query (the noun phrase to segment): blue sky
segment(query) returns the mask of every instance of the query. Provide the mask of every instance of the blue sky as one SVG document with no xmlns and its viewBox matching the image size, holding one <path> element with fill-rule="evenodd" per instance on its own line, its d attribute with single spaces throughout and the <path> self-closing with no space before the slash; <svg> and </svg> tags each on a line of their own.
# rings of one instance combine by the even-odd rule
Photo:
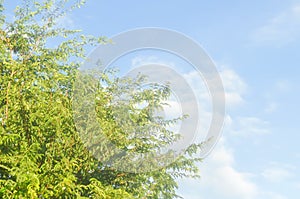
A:
<svg viewBox="0 0 300 199">
<path fill-rule="evenodd" d="M 212 154 L 199 165 L 202 178 L 196 181 L 187 179 L 180 182 L 181 187 L 179 191 L 185 199 L 262 199 L 266 198 L 275 199 L 297 199 L 300 194 L 300 174 L 298 170 L 300 166 L 300 118 L 299 114 L 300 110 L 300 4 L 300 0 L 228 1 L 178 1 L 164 0 L 143 1 L 137 0 L 119 1 L 87 0 L 86 5 L 61 20 L 62 24 L 71 28 L 82 29 L 86 34 L 111 36 L 130 29 L 144 27 L 158 27 L 172 29 L 185 34 L 200 43 L 217 65 L 225 85 L 227 101 L 227 115 L 222 137 Z M 19 1 L 7 2 L 10 10 Z"/>
</svg>

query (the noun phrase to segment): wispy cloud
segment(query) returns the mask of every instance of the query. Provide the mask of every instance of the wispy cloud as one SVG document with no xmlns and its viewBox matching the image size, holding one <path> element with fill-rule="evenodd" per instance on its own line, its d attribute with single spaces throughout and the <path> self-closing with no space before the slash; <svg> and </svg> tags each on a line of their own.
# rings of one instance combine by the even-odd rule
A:
<svg viewBox="0 0 300 199">
<path fill-rule="evenodd" d="M 286 92 L 291 91 L 292 85 L 291 87 L 291 82 L 288 81 L 290 80 L 283 79 L 278 81 L 277 81 L 275 85 L 278 92 Z"/>
<path fill-rule="evenodd" d="M 267 180 L 270 182 L 276 183 L 285 181 L 293 176 L 292 171 L 291 173 L 290 169 L 277 167 L 271 167 L 266 169 L 262 172 L 262 176 Z"/>
<path fill-rule="evenodd" d="M 231 135 L 247 137 L 250 136 L 255 136 L 264 135 L 270 133 L 269 127 L 269 123 L 257 117 L 243 117 L 231 118 L 229 115 L 227 118 L 227 127 Z"/>
<path fill-rule="evenodd" d="M 279 105 L 277 104 L 279 103 L 273 102 L 269 102 L 265 108 L 264 111 L 266 113 L 273 113 L 277 110 Z"/>
<path fill-rule="evenodd" d="M 300 31 L 300 4 L 297 4 L 286 10 L 274 17 L 270 20 L 263 26 L 254 31 L 252 37 L 255 42 L 263 44 L 273 44 L 280 45 L 295 41 L 295 40 L 299 39 Z"/>
</svg>

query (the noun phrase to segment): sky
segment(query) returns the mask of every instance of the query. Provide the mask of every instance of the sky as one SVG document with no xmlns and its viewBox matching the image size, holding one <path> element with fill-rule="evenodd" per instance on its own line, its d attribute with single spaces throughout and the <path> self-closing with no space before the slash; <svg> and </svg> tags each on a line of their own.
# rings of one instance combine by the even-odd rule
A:
<svg viewBox="0 0 300 199">
<path fill-rule="evenodd" d="M 212 153 L 199 164 L 201 172 L 201 179 L 196 180 L 186 179 L 180 181 L 179 194 L 188 199 L 287 199 L 297 199 L 300 194 L 300 143 L 300 118 L 299 114 L 300 110 L 300 4 L 300 0 L 226 1 L 212 1 L 192 0 L 187 1 L 169 0 L 160 1 L 156 0 L 148 1 L 133 0 L 121 1 L 87 0 L 86 5 L 70 14 L 60 21 L 63 26 L 80 29 L 87 34 L 110 37 L 126 30 L 145 27 L 155 27 L 171 29 L 186 35 L 200 44 L 214 61 L 222 78 L 226 93 L 226 115 L 222 136 Z M 178 64 L 174 58 L 149 52 L 139 55 L 129 55 L 132 65 L 151 61 Z M 196 92 L 202 93 L 200 82 L 191 73 L 186 73 L 185 76 Z M 8 13 L 19 1 L 7 1 Z M 207 110 L 203 110 L 204 116 Z"/>
</svg>

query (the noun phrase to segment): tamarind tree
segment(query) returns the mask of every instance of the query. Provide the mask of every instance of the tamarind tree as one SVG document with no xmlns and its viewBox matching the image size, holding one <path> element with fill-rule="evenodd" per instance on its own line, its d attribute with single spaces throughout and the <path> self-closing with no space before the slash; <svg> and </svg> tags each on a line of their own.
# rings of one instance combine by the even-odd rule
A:
<svg viewBox="0 0 300 199">
<path fill-rule="evenodd" d="M 194 156 L 201 145 L 190 145 L 183 154 L 164 167 L 143 172 L 125 172 L 105 163 L 115 154 L 111 151 L 103 149 L 99 151 L 99 147 L 103 146 L 100 135 L 86 140 L 82 138 L 80 127 L 75 125 L 73 104 L 77 101 L 74 97 L 74 84 L 76 77 L 80 74 L 79 67 L 86 56 L 85 50 L 87 45 L 109 44 L 108 40 L 104 37 L 83 36 L 78 30 L 70 30 L 57 26 L 57 20 L 68 12 L 83 5 L 83 1 L 70 2 L 66 0 L 52 0 L 44 1 L 24 0 L 23 5 L 15 9 L 15 19 L 11 22 L 7 21 L 3 13 L 3 1 L 0 0 L 0 198 L 101 198 L 105 199 L 140 198 L 176 198 L 177 180 L 181 177 L 199 177 L 199 172 L 195 163 L 200 160 Z M 140 154 L 152 152 L 156 152 L 159 148 L 175 142 L 178 138 L 175 132 L 168 130 L 168 126 L 182 118 L 167 121 L 153 113 L 161 107 L 162 103 L 171 94 L 168 88 L 155 85 L 145 89 L 139 89 L 145 78 L 141 76 L 134 79 L 118 78 L 113 75 L 103 73 L 100 77 L 101 81 L 94 87 L 95 91 L 95 108 L 97 115 L 97 121 L 101 126 L 102 133 L 116 146 L 126 152 L 136 151 Z M 124 109 L 130 114 L 121 124 L 113 113 Z M 144 132 L 144 137 L 132 136 L 137 127 Z M 148 105 L 142 108 L 132 105 L 145 101 Z M 49 47 L 49 41 L 59 41 L 55 47 Z M 118 101 L 120 94 L 127 94 L 126 100 Z M 86 142 L 93 143 L 95 147 L 87 148 Z M 89 81 L 89 76 L 85 76 L 82 80 Z M 164 136 L 153 136 L 153 132 Z M 97 157 L 92 152 L 98 150 Z M 100 83 L 105 81 L 105 87 Z M 139 91 L 134 94 L 134 89 Z"/>
</svg>

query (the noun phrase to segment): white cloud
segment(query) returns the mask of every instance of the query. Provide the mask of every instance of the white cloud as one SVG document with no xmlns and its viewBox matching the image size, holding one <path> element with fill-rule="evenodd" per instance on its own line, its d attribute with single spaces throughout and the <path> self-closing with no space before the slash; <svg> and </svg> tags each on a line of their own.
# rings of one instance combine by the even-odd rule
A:
<svg viewBox="0 0 300 199">
<path fill-rule="evenodd" d="M 276 16 L 272 19 L 265 25 L 264 26 L 257 29 L 252 36 L 255 41 L 261 43 L 269 43 L 278 45 L 279 44 L 283 44 L 294 41 L 294 40 L 299 39 L 300 31 L 300 4 L 296 4 L 298 5 L 295 5 L 289 9 L 284 11 L 277 16 Z"/>
<path fill-rule="evenodd" d="M 232 107 L 238 105 L 245 103 L 244 102 L 243 94 L 245 94 L 247 87 L 245 83 L 242 79 L 234 70 L 228 69 L 225 68 L 220 71 L 220 74 L 224 85 L 226 101 L 227 106 Z"/>
<path fill-rule="evenodd" d="M 184 181 L 182 185 L 184 187 L 191 187 L 188 192 L 192 191 L 193 198 L 205 198 L 209 199 L 213 198 L 232 199 L 251 199 L 256 198 L 259 192 L 257 185 L 251 181 L 252 175 L 248 173 L 239 171 L 235 168 L 234 163 L 235 165 L 234 156 L 232 150 L 228 147 L 227 147 L 224 139 L 222 139 L 216 148 L 208 158 L 204 160 L 204 161 L 200 168 L 202 172 L 202 176 L 201 180 L 197 181 Z"/>
<path fill-rule="evenodd" d="M 210 156 L 207 157 L 200 166 L 201 173 L 201 177 L 200 181 L 188 179 L 183 180 L 179 185 L 184 188 L 179 190 L 186 199 L 210 199 L 214 198 L 231 199 L 262 199 L 266 198 L 273 199 L 287 199 L 278 193 L 267 191 L 256 181 L 263 176 L 238 169 L 238 167 L 235 162 L 234 150 L 228 146 L 224 135 Z M 242 117 L 238 116 L 232 117 L 227 115 L 225 119 L 225 124 L 224 131 L 228 140 L 231 135 L 248 136 L 254 136 L 263 135 L 269 133 L 269 123 L 257 117 Z M 225 88 L 226 102 L 229 109 L 242 104 L 246 101 L 243 97 L 247 90 L 247 85 L 235 71 L 224 67 L 220 72 Z M 193 74 L 188 74 L 189 83 L 197 88 L 199 80 L 197 81 Z M 201 89 L 195 89 L 199 92 Z"/>
<path fill-rule="evenodd" d="M 244 100 L 243 96 L 247 90 L 247 86 L 241 77 L 233 70 L 229 69 L 223 66 L 219 73 L 222 80 L 225 91 L 226 105 L 231 108 L 235 106 L 243 104 Z M 198 71 L 193 70 L 189 72 L 183 73 L 178 72 L 178 74 L 182 75 L 185 79 L 190 85 L 194 91 L 195 95 L 201 100 L 201 104 L 206 104 L 204 105 L 209 107 L 210 95 L 203 78 L 199 75 Z M 155 56 L 137 56 L 131 60 L 131 64 L 132 68 L 136 68 L 143 65 L 154 64 L 158 64 L 162 65 L 167 66 L 177 71 L 176 67 L 178 67 L 175 63 L 171 62 L 164 61 Z M 161 73 L 164 73 L 163 69 L 161 69 Z M 160 75 L 158 74 L 152 74 L 155 75 Z M 168 76 L 163 74 L 161 75 Z"/>
<path fill-rule="evenodd" d="M 209 180 L 208 178 L 208 184 L 210 184 L 211 188 L 215 187 L 215 191 L 219 192 L 221 197 L 223 195 L 229 198 L 234 198 L 247 199 L 253 198 L 257 195 L 258 189 L 254 183 L 250 181 L 250 176 L 248 173 L 240 172 L 234 168 L 234 158 L 233 154 L 229 149 L 224 146 L 219 147 L 221 148 L 215 150 L 215 151 L 212 155 L 211 160 L 214 165 L 213 167 L 207 168 L 211 175 Z"/>
<path fill-rule="evenodd" d="M 211 108 L 209 104 L 210 102 L 210 95 L 208 89 L 205 84 L 205 83 L 202 78 L 197 71 L 193 71 L 188 73 L 183 74 L 183 76 L 189 84 L 193 90 L 198 99 L 199 99 L 200 105 L 203 105 L 210 109 Z"/>
<path fill-rule="evenodd" d="M 293 167 L 282 165 L 279 167 L 278 163 L 272 168 L 267 169 L 260 175 L 258 175 L 237 169 L 234 153 L 233 149 L 229 147 L 225 139 L 223 138 L 209 157 L 204 160 L 200 165 L 201 175 L 201 180 L 185 179 L 180 182 L 180 194 L 186 199 L 215 199 L 213 198 L 232 199 L 287 199 L 287 197 L 276 192 L 266 190 L 256 181 L 262 177 L 267 178 L 273 182 L 279 180 L 288 180 L 291 174 L 285 169 Z"/>
<path fill-rule="evenodd" d="M 245 101 L 243 96 L 247 90 L 247 85 L 243 80 L 234 70 L 223 67 L 222 68 L 219 73 L 222 80 L 225 92 L 226 106 L 227 110 L 242 105 Z M 199 100 L 199 106 L 203 108 L 202 113 L 204 109 L 206 112 L 211 112 L 212 107 L 210 95 L 203 81 L 197 72 L 195 71 L 183 75 L 188 82 L 191 86 L 195 93 L 195 94 Z M 255 122 L 255 126 L 260 121 L 253 121 L 249 126 Z M 255 133 L 259 131 L 258 129 L 255 129 Z M 227 117 L 226 120 L 231 119 Z M 230 123 L 231 121 L 225 121 Z M 243 122 L 241 119 L 240 123 Z M 246 127 L 245 124 L 242 125 Z M 263 123 L 262 120 L 260 123 Z M 205 120 L 208 121 L 210 120 Z"/>
<path fill-rule="evenodd" d="M 210 156 L 208 156 L 200 166 L 201 174 L 201 180 L 185 179 L 180 182 L 180 192 L 183 197 L 187 199 L 210 199 L 214 198 L 231 199 L 262 199 L 266 198 L 275 199 L 283 199 L 284 197 L 276 193 L 264 191 L 256 181 L 256 177 L 263 177 L 238 169 L 235 162 L 235 158 L 233 149 L 229 147 L 223 136 Z M 245 136 L 258 135 L 269 133 L 268 127 L 269 123 L 257 117 L 230 117 L 228 114 L 225 119 L 225 131 L 228 136 L 237 135 Z M 198 100 L 200 120 L 206 124 L 200 126 L 202 132 L 207 132 L 211 119 L 210 111 L 211 113 L 210 95 L 202 79 L 197 72 L 193 71 L 188 73 L 183 74 L 183 76 L 193 90 Z M 247 85 L 239 75 L 233 70 L 223 67 L 220 73 L 225 89 L 226 101 L 227 106 L 230 108 L 242 105 L 245 101 L 244 96 L 247 91 Z M 165 63 L 155 57 L 137 57 L 131 61 L 134 68 L 143 65 L 156 63 L 176 67 L 174 63 Z M 173 115 L 179 112 L 175 110 L 166 110 L 166 113 Z M 161 73 L 152 75 L 161 75 L 162 77 L 167 73 L 162 70 Z M 184 95 L 185 89 L 179 89 L 181 94 Z M 173 107 L 178 106 L 174 100 Z M 183 102 L 189 104 L 189 100 Z M 174 82 L 179 82 L 176 78 Z"/>
</svg>

